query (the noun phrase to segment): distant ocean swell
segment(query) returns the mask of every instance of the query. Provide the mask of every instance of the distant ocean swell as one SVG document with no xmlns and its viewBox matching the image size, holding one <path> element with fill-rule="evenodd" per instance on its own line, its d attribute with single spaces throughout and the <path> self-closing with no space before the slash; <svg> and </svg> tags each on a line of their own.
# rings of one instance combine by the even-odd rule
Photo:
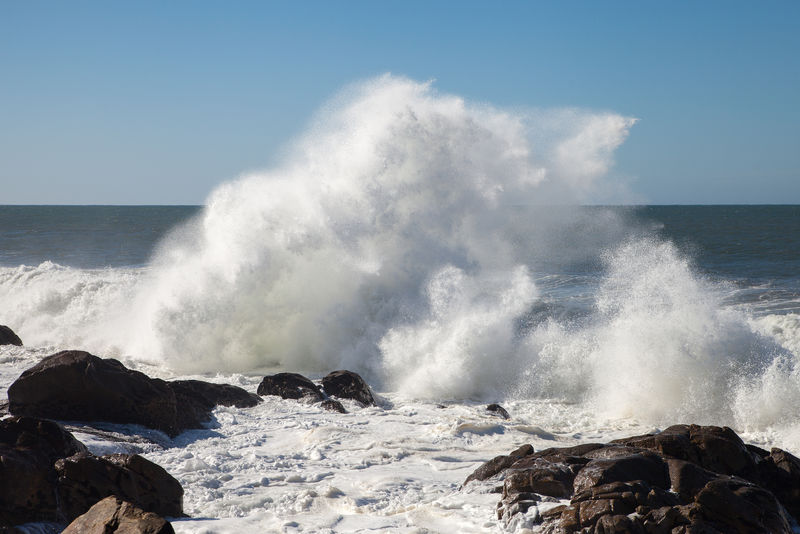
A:
<svg viewBox="0 0 800 534">
<path fill-rule="evenodd" d="M 121 356 L 161 362 L 178 373 L 257 370 L 271 366 L 315 374 L 346 367 L 362 373 L 380 387 L 422 398 L 549 398 L 584 404 L 599 418 L 634 418 L 652 424 L 683 421 L 734 425 L 740 429 L 779 428 L 799 436 L 795 407 L 800 403 L 800 321 L 796 314 L 751 316 L 746 309 L 725 302 L 730 289 L 697 273 L 673 243 L 657 238 L 651 229 L 634 227 L 618 212 L 567 207 L 603 197 L 614 151 L 635 121 L 614 114 L 568 111 L 515 115 L 436 93 L 427 85 L 389 76 L 353 87 L 328 107 L 279 168 L 224 184 L 212 193 L 202 214 L 162 243 L 148 268 L 72 269 L 51 263 L 0 269 L 0 298 L 4 304 L 2 322 L 13 326 L 27 344 L 87 349 L 104 356 Z M 545 302 L 575 313 L 551 314 L 537 312 Z"/>
</svg>

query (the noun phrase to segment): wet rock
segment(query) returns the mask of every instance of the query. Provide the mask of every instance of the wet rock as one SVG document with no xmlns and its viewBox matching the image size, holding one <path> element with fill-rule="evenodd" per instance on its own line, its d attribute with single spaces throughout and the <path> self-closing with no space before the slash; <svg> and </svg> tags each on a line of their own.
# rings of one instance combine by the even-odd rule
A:
<svg viewBox="0 0 800 534">
<path fill-rule="evenodd" d="M 509 469 L 504 482 L 503 491 L 504 498 L 510 497 L 517 493 L 533 493 L 560 498 L 567 497 L 572 494 L 573 481 L 575 477 L 574 471 L 564 464 L 552 463 L 542 459 L 532 458 L 522 466 L 516 464 Z"/>
<path fill-rule="evenodd" d="M 757 455 L 750 451 L 736 433 L 727 427 L 688 425 L 674 425 L 659 433 L 617 440 L 611 443 L 619 443 L 629 446 L 653 450 L 665 456 L 688 461 L 716 473 L 740 476 L 746 478 L 752 477 L 756 471 Z"/>
<path fill-rule="evenodd" d="M 774 447 L 769 454 L 758 465 L 758 475 L 757 479 L 761 486 L 771 491 L 779 500 L 790 514 L 800 522 L 800 459 L 787 452 Z"/>
<path fill-rule="evenodd" d="M 212 410 L 217 406 L 233 406 L 241 408 L 252 407 L 263 401 L 259 396 L 248 392 L 242 388 L 226 384 L 217 384 L 194 380 L 181 380 L 167 382 L 168 387 L 174 392 L 178 407 L 178 427 L 183 428 L 199 428 L 210 419 Z"/>
<path fill-rule="evenodd" d="M 9 409 L 11 414 L 50 418 L 65 421 L 132 423 L 163 431 L 173 437 L 186 429 L 202 427 L 211 417 L 211 412 L 216 405 L 253 406 L 262 399 L 233 385 L 214 384 L 193 380 L 166 382 L 127 368 L 115 359 L 103 359 L 84 351 L 63 351 L 45 358 L 22 374 L 8 389 Z"/>
<path fill-rule="evenodd" d="M 63 351 L 45 358 L 33 367 L 25 371 L 8 389 L 9 409 L 12 414 L 25 415 L 71 421 L 103 421 L 119 423 L 133 423 L 160 430 L 174 436 L 182 430 L 178 424 L 176 396 L 165 381 L 150 378 L 142 373 L 128 369 L 117 360 L 100 358 L 83 351 Z"/>
<path fill-rule="evenodd" d="M 58 521 L 62 519 L 62 515 L 59 511 L 56 487 L 56 473 L 52 466 L 57 459 L 87 451 L 84 446 L 55 422 L 27 417 L 14 417 L 0 421 L 0 526 L 9 526 L 38 521 Z"/>
<path fill-rule="evenodd" d="M 723 532 L 752 533 L 792 533 L 791 529 L 783 508 L 771 492 L 736 477 L 721 477 L 708 483 L 695 497 L 695 502 L 698 506 L 697 515 Z"/>
<path fill-rule="evenodd" d="M 335 397 L 355 400 L 363 407 L 377 405 L 369 387 L 362 377 L 356 373 L 345 370 L 338 370 L 330 373 L 322 379 L 322 387 L 327 395 Z"/>
<path fill-rule="evenodd" d="M 323 409 L 330 411 L 341 413 L 343 414 L 347 412 L 343 405 L 339 401 L 332 399 L 327 399 L 320 402 Z"/>
<path fill-rule="evenodd" d="M 594 486 L 602 485 L 610 482 L 640 480 L 658 488 L 669 489 L 670 485 L 669 471 L 666 462 L 659 456 L 653 453 L 645 454 L 636 453 L 620 457 L 608 459 L 595 459 L 586 464 L 578 473 L 574 481 L 574 489 L 576 493 Z"/>
<path fill-rule="evenodd" d="M 540 523 L 544 533 L 638 533 L 657 534 L 702 533 L 771 533 L 788 534 L 799 507 L 800 487 L 800 459 L 779 449 L 769 451 L 746 445 L 730 428 L 675 425 L 660 433 L 621 439 L 608 444 L 590 444 L 564 448 L 554 448 L 524 455 L 512 463 L 507 456 L 500 456 L 480 467 L 486 475 L 504 480 L 502 497 L 497 507 L 498 517 L 511 527 L 523 521 Z M 554 497 L 570 499 L 569 504 L 541 511 L 539 501 Z"/>
<path fill-rule="evenodd" d="M 145 511 L 131 503 L 122 500 L 114 496 L 110 496 L 98 502 L 85 513 L 77 518 L 64 530 L 62 534 L 175 534 L 172 526 L 163 518 L 153 513 Z"/>
<path fill-rule="evenodd" d="M 178 481 L 161 467 L 138 455 L 120 454 L 97 457 L 87 453 L 81 453 L 59 460 L 54 464 L 58 477 L 58 492 L 64 513 L 68 520 L 72 520 L 84 513 L 98 501 L 112 495 L 132 503 L 146 511 L 166 516 L 178 517 L 183 515 L 182 507 L 183 489 Z"/>
<path fill-rule="evenodd" d="M 320 402 L 324 400 L 324 396 L 318 386 L 306 377 L 296 373 L 277 373 L 279 374 L 265 376 L 258 387 L 257 391 L 258 395 L 270 395 L 279 396 L 284 399 L 306 399 L 316 402 Z"/>
<path fill-rule="evenodd" d="M 22 346 L 23 344 L 21 340 L 9 327 L 4 325 L 0 325 L 0 345 L 9 345 Z"/>
<path fill-rule="evenodd" d="M 510 419 L 510 415 L 503 407 L 498 404 L 493 404 L 486 405 L 486 410 L 490 412 L 494 413 L 505 419 Z"/>
<path fill-rule="evenodd" d="M 506 469 L 523 457 L 533 454 L 534 450 L 531 445 L 526 444 L 507 455 L 500 455 L 490 460 L 479 467 L 465 479 L 464 485 L 473 480 L 477 480 L 482 481 L 488 479 Z"/>
</svg>

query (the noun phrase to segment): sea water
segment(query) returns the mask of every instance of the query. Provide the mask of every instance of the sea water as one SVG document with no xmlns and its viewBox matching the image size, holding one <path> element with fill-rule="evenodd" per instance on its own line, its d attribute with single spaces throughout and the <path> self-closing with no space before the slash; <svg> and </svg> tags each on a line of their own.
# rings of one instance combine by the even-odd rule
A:
<svg viewBox="0 0 800 534">
<path fill-rule="evenodd" d="M 162 378 L 193 378 L 232 383 L 254 392 L 265 372 L 299 371 L 315 379 L 341 367 L 360 372 L 378 394 L 379 407 L 363 408 L 345 402 L 349 414 L 326 413 L 317 406 L 269 397 L 255 409 L 217 408 L 208 429 L 189 431 L 174 439 L 137 426 L 71 427 L 96 452 L 139 451 L 177 477 L 186 489 L 185 510 L 193 518 L 173 522 L 177 532 L 349 532 L 369 529 L 408 532 L 476 532 L 517 528 L 495 520 L 496 494 L 460 484 L 480 462 L 529 442 L 538 448 L 612 439 L 688 422 L 731 426 L 750 442 L 800 452 L 800 369 L 800 206 L 587 206 L 618 185 L 609 175 L 613 153 L 636 121 L 613 114 L 568 110 L 511 113 L 438 93 L 429 85 L 387 76 L 351 87 L 327 106 L 277 167 L 221 184 L 202 207 L 0 206 L 0 321 L 18 332 L 26 347 L 0 347 L 0 391 L 41 357 L 62 349 L 83 349 Z M 487 402 L 501 402 L 513 416 L 507 422 L 483 409 Z"/>
</svg>

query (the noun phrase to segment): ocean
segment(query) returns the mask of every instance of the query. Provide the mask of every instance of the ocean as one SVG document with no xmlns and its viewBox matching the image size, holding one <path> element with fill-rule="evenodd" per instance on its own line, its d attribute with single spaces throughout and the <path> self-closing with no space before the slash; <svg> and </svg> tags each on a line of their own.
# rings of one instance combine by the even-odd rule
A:
<svg viewBox="0 0 800 534">
<path fill-rule="evenodd" d="M 21 336 L 25 347 L 0 346 L 0 394 L 39 358 L 63 349 L 83 349 L 160 378 L 194 378 L 235 384 L 254 392 L 264 374 L 283 369 L 317 379 L 338 368 L 360 372 L 376 393 L 380 406 L 364 408 L 345 401 L 348 414 L 329 413 L 314 405 L 268 397 L 256 408 L 218 407 L 207 429 L 188 431 L 174 438 L 132 425 L 69 426 L 94 453 L 139 452 L 165 468 L 184 485 L 186 518 L 173 521 L 176 532 L 500 532 L 518 529 L 495 518 L 496 493 L 460 484 L 480 463 L 530 442 L 537 449 L 621 438 L 684 423 L 729 425 L 749 443 L 800 452 L 800 206 L 585 206 L 597 187 L 606 188 L 613 149 L 623 141 L 633 121 L 612 114 L 515 116 L 431 92 L 427 85 L 386 78 L 367 84 L 322 117 L 278 167 L 222 183 L 201 206 L 0 206 L 0 321 Z M 512 416 L 504 421 L 483 408 L 500 402 Z"/>
</svg>

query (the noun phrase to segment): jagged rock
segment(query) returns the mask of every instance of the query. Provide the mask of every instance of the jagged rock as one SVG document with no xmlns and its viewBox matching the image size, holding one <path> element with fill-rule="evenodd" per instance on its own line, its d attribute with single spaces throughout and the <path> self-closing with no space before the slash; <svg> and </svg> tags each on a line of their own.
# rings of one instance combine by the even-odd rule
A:
<svg viewBox="0 0 800 534">
<path fill-rule="evenodd" d="M 503 407 L 498 404 L 493 403 L 486 406 L 486 410 L 490 412 L 494 413 L 505 419 L 510 419 L 510 415 Z"/>
<path fill-rule="evenodd" d="M 153 513 L 145 511 L 129 502 L 124 501 L 114 496 L 110 496 L 98 502 L 85 513 L 77 518 L 64 530 L 62 534 L 175 534 L 171 524 L 161 517 Z"/>
<path fill-rule="evenodd" d="M 779 500 L 790 514 L 800 522 L 800 459 L 787 452 L 777 448 L 773 448 L 768 456 L 764 457 L 758 465 L 758 480 L 762 486 L 771 491 Z"/>
<path fill-rule="evenodd" d="M 362 377 L 356 373 L 344 370 L 339 370 L 330 373 L 322 379 L 322 387 L 327 395 L 335 397 L 355 400 L 363 407 L 377 405 L 369 387 Z"/>
<path fill-rule="evenodd" d="M 574 481 L 574 492 L 580 492 L 592 487 L 612 482 L 638 480 L 644 481 L 650 485 L 668 490 L 670 486 L 669 472 L 666 462 L 655 453 L 643 454 L 638 453 L 609 459 L 593 459 L 580 470 Z"/>
<path fill-rule="evenodd" d="M 177 517 L 183 515 L 182 508 L 183 489 L 178 481 L 161 467 L 138 455 L 117 454 L 97 457 L 84 452 L 56 461 L 55 468 L 58 475 L 58 492 L 66 518 L 71 520 L 86 512 L 95 503 L 111 495 L 115 495 L 147 511 L 166 516 Z"/>
<path fill-rule="evenodd" d="M 535 452 L 531 445 L 527 444 L 522 446 L 508 455 L 500 455 L 485 463 L 479 467 L 465 479 L 464 485 L 473 480 L 477 480 L 482 481 L 487 479 L 506 469 L 512 465 L 518 460 Z"/>
<path fill-rule="evenodd" d="M 654 450 L 666 456 L 691 462 L 716 473 L 740 476 L 746 478 L 752 477 L 756 471 L 757 456 L 747 448 L 737 434 L 727 427 L 688 425 L 675 425 L 667 428 L 658 434 L 652 434 L 617 440 L 611 443 L 618 443 L 628 446 Z"/>
<path fill-rule="evenodd" d="M 23 344 L 21 340 L 9 327 L 4 325 L 0 325 L 0 345 L 9 345 L 22 346 Z"/>
<path fill-rule="evenodd" d="M 771 492 L 736 477 L 719 477 L 706 485 L 697 495 L 694 500 L 698 506 L 697 514 L 707 522 L 718 527 L 722 532 L 755 533 L 792 533 L 791 529 L 783 508 Z"/>
<path fill-rule="evenodd" d="M 252 407 L 263 401 L 259 396 L 248 392 L 242 388 L 226 384 L 217 384 L 194 380 L 180 380 L 167 382 L 168 387 L 174 392 L 178 407 L 178 427 L 183 428 L 198 428 L 210 419 L 212 411 L 216 405 L 228 406 L 235 406 L 241 408 Z"/>
<path fill-rule="evenodd" d="M 779 448 L 768 452 L 755 446 L 746 446 L 730 428 L 675 425 L 660 433 L 621 439 L 608 444 L 589 444 L 565 448 L 554 448 L 524 455 L 511 462 L 508 456 L 500 456 L 480 467 L 468 480 L 482 480 L 493 477 L 504 480 L 502 500 L 498 503 L 498 518 L 510 523 L 516 514 L 526 513 L 527 521 L 539 522 L 543 533 L 635 533 L 639 534 L 722 533 L 765 533 L 790 534 L 792 517 L 800 507 L 800 460 Z M 571 499 L 569 504 L 542 511 L 537 507 L 541 495 Z M 484 478 L 475 475 L 479 472 L 488 475 Z"/>
<path fill-rule="evenodd" d="M 503 497 L 507 498 L 515 493 L 537 493 L 543 495 L 560 498 L 570 496 L 573 491 L 573 483 L 577 470 L 567 464 L 551 462 L 540 458 L 529 456 L 517 461 L 507 470 L 503 488 Z"/>
<path fill-rule="evenodd" d="M 296 373 L 277 373 L 279 374 L 265 376 L 258 387 L 257 391 L 258 395 L 270 395 L 279 396 L 284 399 L 307 399 L 313 402 L 320 402 L 324 400 L 324 396 L 318 386 L 306 377 Z"/>
<path fill-rule="evenodd" d="M 55 422 L 26 417 L 12 417 L 0 421 L 0 525 L 9 526 L 38 521 L 58 521 L 62 519 L 58 506 L 58 498 L 56 488 L 56 473 L 52 466 L 57 459 L 86 451 L 85 447 Z"/>
</svg>

